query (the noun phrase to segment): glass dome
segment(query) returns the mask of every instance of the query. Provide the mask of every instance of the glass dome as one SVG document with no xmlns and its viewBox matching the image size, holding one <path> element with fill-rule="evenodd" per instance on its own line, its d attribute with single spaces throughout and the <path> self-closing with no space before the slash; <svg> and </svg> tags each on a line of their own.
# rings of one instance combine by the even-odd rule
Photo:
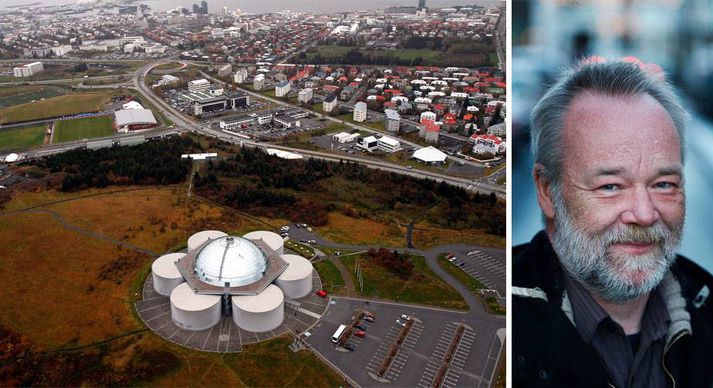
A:
<svg viewBox="0 0 713 388">
<path fill-rule="evenodd" d="M 262 278 L 267 268 L 267 258 L 264 252 L 255 244 L 249 240 L 241 237 L 219 237 L 206 245 L 197 255 L 194 268 L 195 275 L 204 282 L 219 287 L 236 287 L 253 283 Z"/>
</svg>

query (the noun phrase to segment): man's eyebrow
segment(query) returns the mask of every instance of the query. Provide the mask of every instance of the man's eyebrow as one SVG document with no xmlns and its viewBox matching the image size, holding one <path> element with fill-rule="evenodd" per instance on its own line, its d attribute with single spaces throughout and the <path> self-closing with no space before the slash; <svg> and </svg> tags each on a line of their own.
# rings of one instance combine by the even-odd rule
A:
<svg viewBox="0 0 713 388">
<path fill-rule="evenodd" d="M 625 170 L 622 168 L 618 168 L 614 167 L 612 168 L 600 168 L 596 170 L 594 176 L 613 176 L 622 174 Z"/>
<path fill-rule="evenodd" d="M 658 175 L 661 176 L 676 175 L 674 176 L 682 177 L 682 172 L 680 167 L 678 166 L 673 166 L 669 167 L 664 167 L 659 169 L 658 171 Z"/>
</svg>

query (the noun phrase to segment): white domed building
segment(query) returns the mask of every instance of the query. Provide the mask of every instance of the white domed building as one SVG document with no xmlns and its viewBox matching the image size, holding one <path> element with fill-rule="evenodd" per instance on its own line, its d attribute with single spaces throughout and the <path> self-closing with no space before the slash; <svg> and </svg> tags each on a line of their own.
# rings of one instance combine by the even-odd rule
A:
<svg viewBox="0 0 713 388">
<path fill-rule="evenodd" d="M 223 316 L 230 316 L 235 324 L 241 329 L 255 333 L 268 332 L 282 325 L 285 316 L 286 300 L 299 299 L 309 294 L 313 286 L 313 267 L 309 261 L 299 256 L 284 253 L 283 239 L 276 233 L 265 231 L 251 232 L 241 237 L 228 235 L 219 231 L 203 231 L 193 235 L 187 240 L 188 252 L 163 255 L 155 260 L 152 266 L 153 288 L 159 295 L 170 296 L 170 320 L 179 328 L 191 331 L 201 331 L 217 326 Z"/>
</svg>

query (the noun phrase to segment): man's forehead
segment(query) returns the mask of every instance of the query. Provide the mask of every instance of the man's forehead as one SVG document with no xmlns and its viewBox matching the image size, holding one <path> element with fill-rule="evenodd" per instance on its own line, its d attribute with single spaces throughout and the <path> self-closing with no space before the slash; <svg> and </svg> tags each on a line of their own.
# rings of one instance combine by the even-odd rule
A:
<svg viewBox="0 0 713 388">
<path fill-rule="evenodd" d="M 582 92 L 574 98 L 565 116 L 563 142 L 565 161 L 574 160 L 584 167 L 599 167 L 602 163 L 611 168 L 620 168 L 621 164 L 615 161 L 624 160 L 630 164 L 633 158 L 638 158 L 641 163 L 654 163 L 671 166 L 681 163 L 680 144 L 678 133 L 671 117 L 661 104 L 648 94 L 613 96 L 592 92 Z"/>
</svg>

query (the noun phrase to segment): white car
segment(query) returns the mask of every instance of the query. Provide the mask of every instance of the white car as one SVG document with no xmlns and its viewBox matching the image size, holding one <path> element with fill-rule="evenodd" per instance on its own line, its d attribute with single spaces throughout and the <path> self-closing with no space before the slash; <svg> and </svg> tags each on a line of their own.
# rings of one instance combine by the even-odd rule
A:
<svg viewBox="0 0 713 388">
<path fill-rule="evenodd" d="M 405 321 L 407 321 L 412 319 L 412 317 L 404 314 L 402 314 L 400 318 Z"/>
</svg>

